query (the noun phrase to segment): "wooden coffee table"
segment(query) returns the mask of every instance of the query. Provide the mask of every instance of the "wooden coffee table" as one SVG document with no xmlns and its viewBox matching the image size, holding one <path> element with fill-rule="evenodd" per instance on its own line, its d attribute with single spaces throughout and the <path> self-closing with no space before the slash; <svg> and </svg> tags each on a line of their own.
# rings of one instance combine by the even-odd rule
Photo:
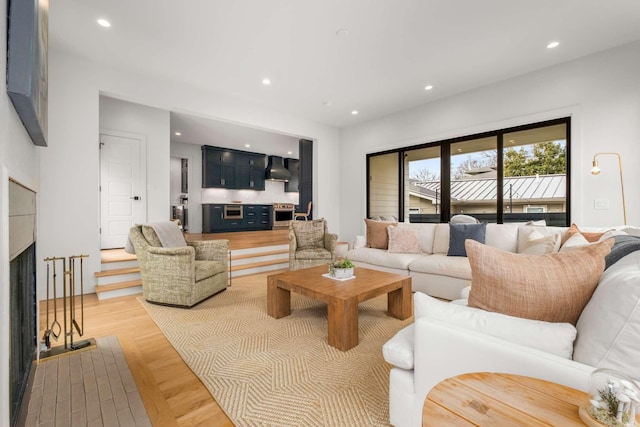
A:
<svg viewBox="0 0 640 427">
<path fill-rule="evenodd" d="M 513 426 L 517 425 L 538 426 L 585 426 L 578 414 L 578 407 L 586 403 L 586 393 L 563 385 L 535 378 L 510 374 L 481 372 L 465 374 L 449 378 L 437 384 L 428 394 L 423 407 L 422 426 Z"/>
<path fill-rule="evenodd" d="M 281 318 L 291 314 L 290 293 L 295 292 L 316 300 L 326 302 L 328 309 L 328 344 L 345 352 L 358 344 L 358 304 L 362 302 L 384 294 L 388 294 L 388 314 L 402 320 L 409 318 L 412 314 L 411 277 L 357 267 L 355 269 L 355 279 L 340 281 L 321 276 L 328 270 L 327 264 L 319 266 L 268 276 L 267 302 L 267 313 L 274 318 Z"/>
</svg>

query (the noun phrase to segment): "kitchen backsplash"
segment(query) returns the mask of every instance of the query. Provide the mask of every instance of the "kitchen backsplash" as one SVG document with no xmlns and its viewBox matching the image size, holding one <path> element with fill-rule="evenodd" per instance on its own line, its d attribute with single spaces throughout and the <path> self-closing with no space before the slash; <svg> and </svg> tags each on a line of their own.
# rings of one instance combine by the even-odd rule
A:
<svg viewBox="0 0 640 427">
<path fill-rule="evenodd" d="M 238 190 L 211 188 L 205 188 L 201 189 L 201 203 L 231 203 L 239 201 L 244 204 L 261 204 L 284 203 L 292 203 L 298 206 L 298 193 L 284 192 L 284 182 L 278 181 L 271 181 L 267 180 L 265 183 L 265 191 L 243 190 Z"/>
</svg>

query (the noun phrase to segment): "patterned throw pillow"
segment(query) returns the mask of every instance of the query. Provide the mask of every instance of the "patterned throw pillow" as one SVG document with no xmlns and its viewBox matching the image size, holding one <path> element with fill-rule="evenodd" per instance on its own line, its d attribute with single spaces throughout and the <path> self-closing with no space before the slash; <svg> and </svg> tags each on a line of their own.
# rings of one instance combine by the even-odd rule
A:
<svg viewBox="0 0 640 427">
<path fill-rule="evenodd" d="M 388 227 L 389 242 L 388 247 L 388 252 L 393 253 L 421 253 L 421 250 L 419 236 L 419 229 L 412 227 L 400 226 L 394 227 Z"/>
<path fill-rule="evenodd" d="M 387 222 L 371 220 L 366 218 L 364 220 L 366 224 L 367 233 L 367 247 L 371 248 L 384 249 L 388 249 L 388 241 L 389 239 L 387 229 L 389 227 L 398 225 L 394 222 Z"/>
<path fill-rule="evenodd" d="M 324 219 L 317 219 L 310 221 L 292 221 L 291 223 L 296 239 L 298 249 L 324 248 L 324 236 L 326 223 Z"/>
<path fill-rule="evenodd" d="M 555 253 L 543 255 L 530 255 L 509 253 L 469 240 L 465 242 L 472 273 L 472 283 L 468 302 L 469 306 L 522 318 L 552 322 L 566 322 L 575 325 L 584 307 L 588 303 L 604 269 L 606 256 L 611 250 L 614 239 L 582 247 L 563 253 Z"/>
</svg>

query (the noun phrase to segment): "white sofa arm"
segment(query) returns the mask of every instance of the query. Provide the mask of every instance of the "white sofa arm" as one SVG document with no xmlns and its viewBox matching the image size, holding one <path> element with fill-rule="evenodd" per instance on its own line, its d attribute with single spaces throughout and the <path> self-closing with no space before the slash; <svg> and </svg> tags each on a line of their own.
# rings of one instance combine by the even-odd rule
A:
<svg viewBox="0 0 640 427">
<path fill-rule="evenodd" d="M 417 320 L 415 324 L 414 382 L 415 388 L 415 404 L 414 421 L 421 419 L 422 405 L 429 390 L 444 379 L 465 373 L 476 372 L 502 372 L 534 377 L 558 383 L 581 390 L 588 390 L 590 373 L 596 368 L 535 349 L 436 320 L 423 318 Z"/>
</svg>

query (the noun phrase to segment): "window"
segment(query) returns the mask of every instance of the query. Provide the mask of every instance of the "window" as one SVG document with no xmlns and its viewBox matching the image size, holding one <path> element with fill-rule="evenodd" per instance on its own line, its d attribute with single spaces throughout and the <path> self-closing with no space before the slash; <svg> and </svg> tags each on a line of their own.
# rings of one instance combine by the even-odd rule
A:
<svg viewBox="0 0 640 427">
<path fill-rule="evenodd" d="M 441 151 L 439 146 L 435 146 L 405 152 L 405 166 L 409 173 L 408 184 L 405 188 L 405 198 L 410 218 L 420 218 L 420 222 L 440 222 L 441 200 L 441 185 L 440 180 L 441 158 Z"/>
<path fill-rule="evenodd" d="M 391 153 L 375 156 L 370 158 L 368 167 L 370 172 L 368 181 L 369 189 L 368 217 L 397 217 L 400 205 L 399 200 L 400 195 L 399 186 L 400 182 L 399 173 L 400 169 L 398 159 L 398 153 Z"/>
<path fill-rule="evenodd" d="M 545 219 L 549 225 L 569 225 L 569 178 L 570 118 L 565 118 L 522 126 L 367 155 L 368 180 L 367 197 L 367 212 L 369 217 L 382 216 L 396 216 L 403 222 L 407 217 L 412 222 L 447 222 L 453 214 L 468 214 L 486 222 L 516 222 Z"/>
</svg>

